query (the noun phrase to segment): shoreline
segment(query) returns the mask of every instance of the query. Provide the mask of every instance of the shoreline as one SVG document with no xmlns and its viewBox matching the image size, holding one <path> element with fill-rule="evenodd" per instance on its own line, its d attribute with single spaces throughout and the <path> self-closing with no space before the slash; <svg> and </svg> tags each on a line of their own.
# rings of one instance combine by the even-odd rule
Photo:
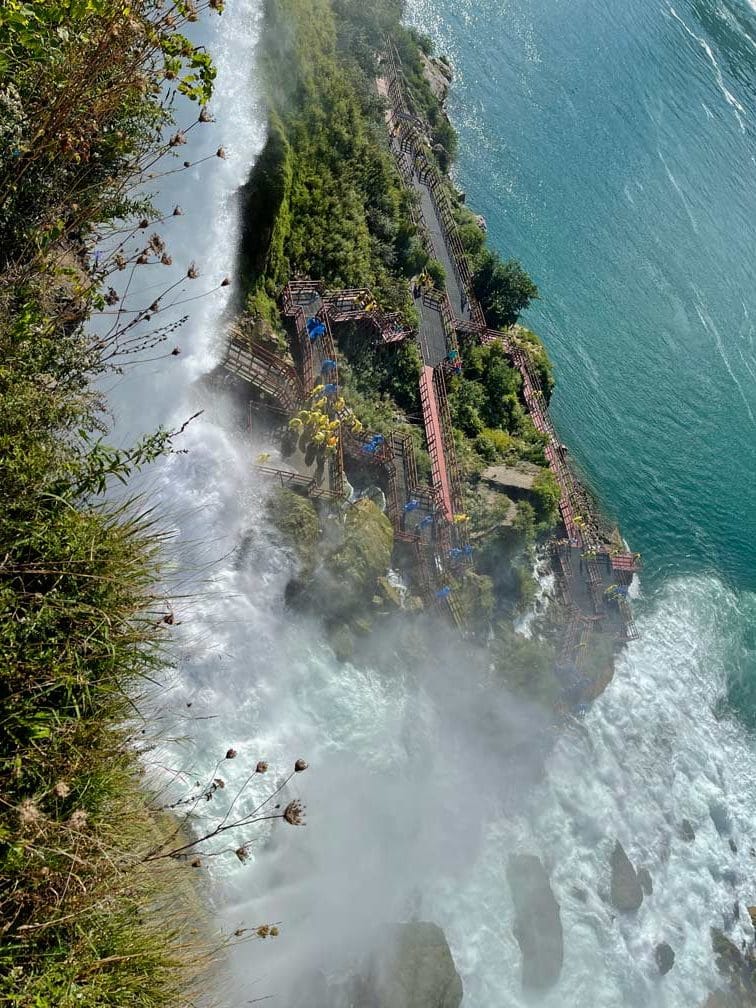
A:
<svg viewBox="0 0 756 1008">
<path fill-rule="evenodd" d="M 556 589 L 548 619 L 558 624 L 555 663 L 559 716 L 581 715 L 606 685 L 608 656 L 637 635 L 628 599 L 629 584 L 640 568 L 638 555 L 627 552 L 575 475 L 547 412 L 551 383 L 548 361 L 538 338 L 514 322 L 506 328 L 490 328 L 476 290 L 479 281 L 466 247 L 486 245 L 479 225 L 448 175 L 451 159 L 446 153 L 438 166 L 440 146 L 429 139 L 434 128 L 454 152 L 457 138 L 443 106 L 453 77 L 448 65 L 424 52 L 419 37 L 407 33 L 403 43 L 419 62 L 409 85 L 394 40 L 389 41 L 372 87 L 383 104 L 381 120 L 404 193 L 405 223 L 416 231 L 427 266 L 403 283 L 413 308 L 383 309 L 381 291 L 365 287 L 341 291 L 321 279 L 293 280 L 289 272 L 280 305 L 286 325 L 283 335 L 273 337 L 277 324 L 269 306 L 231 345 L 221 369 L 232 378 L 243 403 L 250 387 L 261 402 L 277 403 L 297 435 L 305 466 L 297 469 L 274 449 L 259 466 L 263 474 L 322 501 L 330 493 L 335 501 L 353 484 L 363 489 L 368 456 L 394 532 L 394 542 L 413 547 L 414 589 L 425 605 L 444 611 L 464 635 L 469 603 L 456 604 L 481 572 L 492 586 L 474 588 L 493 593 L 494 607 L 511 606 L 501 588 L 501 562 L 485 558 L 492 526 L 498 542 L 529 505 L 508 503 L 507 519 L 492 525 L 487 511 L 522 491 L 496 482 L 484 493 L 481 475 L 513 472 L 470 460 L 473 443 L 457 426 L 461 395 L 479 394 L 467 361 L 482 358 L 484 370 L 502 360 L 517 379 L 522 410 L 550 481 L 553 510 L 536 535 L 550 551 Z M 347 348 L 367 339 L 388 362 L 387 393 L 396 394 L 390 361 L 397 348 L 419 349 L 414 419 L 405 430 L 414 437 L 419 420 L 429 458 L 425 485 L 416 475 L 417 443 L 401 442 L 393 426 L 368 427 L 349 406 L 362 379 L 367 342 L 356 365 Z M 274 130 L 248 185 L 247 218 L 252 220 L 262 192 L 260 175 L 275 173 L 275 158 L 293 159 L 296 155 L 273 103 L 269 111 Z M 333 449 L 318 452 L 313 401 L 320 402 L 322 430 L 331 425 Z M 443 67 L 444 92 L 427 80 L 430 66 Z M 248 247 L 242 257 L 242 275 L 252 261 L 265 262 L 262 249 L 253 255 Z M 251 289 L 270 290 L 270 277 L 265 266 Z M 271 220 L 269 259 L 284 206 Z M 435 126 L 413 104 L 421 94 Z M 520 564 L 529 569 L 530 531 Z M 267 68 L 268 86 L 274 90 L 275 69 Z M 487 618 L 483 610 L 473 618 L 483 626 Z M 483 572 L 476 569 L 480 551 L 484 558 Z M 427 277 L 438 263 L 436 281 Z"/>
</svg>

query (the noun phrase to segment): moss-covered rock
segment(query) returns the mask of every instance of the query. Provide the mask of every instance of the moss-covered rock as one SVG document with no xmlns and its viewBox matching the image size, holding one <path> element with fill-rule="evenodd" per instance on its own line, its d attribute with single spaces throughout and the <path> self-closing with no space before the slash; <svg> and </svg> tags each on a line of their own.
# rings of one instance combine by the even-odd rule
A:
<svg viewBox="0 0 756 1008">
<path fill-rule="evenodd" d="M 453 598 L 456 605 L 458 614 L 463 622 L 472 626 L 487 624 L 492 615 L 494 605 L 493 582 L 488 576 L 476 574 L 473 570 L 469 570 L 454 583 Z"/>
<path fill-rule="evenodd" d="M 290 490 L 281 488 L 269 499 L 267 507 L 269 518 L 282 535 L 286 544 L 294 549 L 305 571 L 312 569 L 315 561 L 317 544 L 320 534 L 320 523 L 318 513 L 314 504 L 310 499 Z"/>
<path fill-rule="evenodd" d="M 383 610 L 391 610 L 395 611 L 404 608 L 404 602 L 401 589 L 392 584 L 388 577 L 382 576 L 377 579 L 377 592 L 373 600 L 379 608 Z"/>
<path fill-rule="evenodd" d="M 332 591 L 339 593 L 334 600 L 334 609 L 342 611 L 364 603 L 372 598 L 377 579 L 386 573 L 390 565 L 393 546 L 393 531 L 390 521 L 372 501 L 360 500 L 347 510 L 344 525 L 343 541 L 329 556 L 325 565 L 332 584 Z"/>
</svg>

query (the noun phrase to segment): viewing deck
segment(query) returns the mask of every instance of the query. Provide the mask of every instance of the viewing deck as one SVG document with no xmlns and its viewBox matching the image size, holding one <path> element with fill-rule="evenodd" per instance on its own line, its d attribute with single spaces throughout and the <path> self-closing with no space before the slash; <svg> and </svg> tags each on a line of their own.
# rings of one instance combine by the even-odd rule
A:
<svg viewBox="0 0 756 1008">
<path fill-rule="evenodd" d="M 433 159 L 425 125 L 417 119 L 407 95 L 398 54 L 390 41 L 377 91 L 387 100 L 386 120 L 396 161 L 405 182 L 419 194 L 419 211 L 414 217 L 427 252 L 443 264 L 446 274 L 446 292 L 432 300 L 423 296 L 420 337 L 425 363 L 424 419 L 434 438 L 432 453 L 434 476 L 447 508 L 451 491 L 448 466 L 449 450 L 438 448 L 440 423 L 428 390 L 428 368 L 440 354 L 439 321 L 425 322 L 426 313 L 434 312 L 443 325 L 447 349 L 451 348 L 448 332 L 455 334 L 475 335 L 482 343 L 499 342 L 521 375 L 523 399 L 536 429 L 546 437 L 545 456 L 560 489 L 559 513 L 566 533 L 566 554 L 556 553 L 555 560 L 558 587 L 567 605 L 577 612 L 576 620 L 589 620 L 578 634 L 573 626 L 574 652 L 582 649 L 596 624 L 609 611 L 616 616 L 618 638 L 631 640 L 636 633 L 625 591 L 640 567 L 639 555 L 620 551 L 602 537 L 600 517 L 592 500 L 574 473 L 549 415 L 547 397 L 526 348 L 518 341 L 516 331 L 499 331 L 488 328 L 484 312 L 476 297 L 472 274 L 445 183 Z M 619 593 L 607 608 L 605 594 L 616 589 Z M 576 577 L 572 569 L 572 554 L 578 556 Z M 590 564 L 581 558 L 591 556 Z M 580 599 L 579 609 L 573 602 Z"/>
</svg>

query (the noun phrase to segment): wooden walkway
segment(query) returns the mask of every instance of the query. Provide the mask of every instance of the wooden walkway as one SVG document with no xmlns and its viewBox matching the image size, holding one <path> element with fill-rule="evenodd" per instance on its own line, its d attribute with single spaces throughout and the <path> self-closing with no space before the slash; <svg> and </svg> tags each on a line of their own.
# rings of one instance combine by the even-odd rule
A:
<svg viewBox="0 0 756 1008">
<path fill-rule="evenodd" d="M 431 458 L 433 483 L 434 490 L 438 493 L 446 521 L 453 522 L 454 510 L 451 483 L 447 466 L 444 435 L 439 405 L 434 384 L 434 369 L 426 364 L 421 371 L 420 389 L 424 423 L 428 447 Z"/>
<path fill-rule="evenodd" d="M 454 333 L 473 334 L 483 343 L 500 342 L 522 377 L 522 396 L 535 427 L 547 438 L 544 454 L 560 488 L 560 514 L 569 546 L 578 556 L 600 557 L 608 572 L 626 587 L 640 566 L 638 555 L 617 550 L 602 537 L 600 520 L 592 500 L 574 473 L 549 415 L 546 395 L 526 349 L 518 343 L 516 331 L 496 331 L 488 328 L 483 310 L 475 295 L 472 275 L 448 193 L 448 189 L 431 155 L 425 125 L 418 121 L 409 102 L 396 49 L 390 41 L 383 60 L 384 72 L 377 89 L 387 100 L 386 120 L 393 151 L 405 183 L 419 193 L 419 212 L 413 215 L 427 252 L 445 265 L 447 276 L 447 293 L 437 296 L 436 308 Z M 580 567 L 591 611 L 603 607 L 603 579 L 597 580 L 597 569 L 581 562 Z M 437 448 L 431 451 L 435 478 L 446 502 L 452 496 L 448 467 L 441 459 L 449 454 Z M 437 445 L 441 426 L 433 398 L 427 391 L 429 384 L 426 370 L 425 379 L 427 406 L 426 429 L 430 429 Z M 623 623 L 623 636 L 631 639 L 636 632 L 629 605 L 623 597 L 618 607 Z M 573 627 L 573 652 L 584 653 L 585 637 Z"/>
</svg>

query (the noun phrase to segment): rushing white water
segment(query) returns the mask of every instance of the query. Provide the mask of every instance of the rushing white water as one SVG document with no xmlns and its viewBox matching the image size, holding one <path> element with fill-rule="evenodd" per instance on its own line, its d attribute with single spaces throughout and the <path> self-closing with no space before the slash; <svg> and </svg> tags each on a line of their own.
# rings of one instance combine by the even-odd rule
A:
<svg viewBox="0 0 756 1008">
<path fill-rule="evenodd" d="M 581 724 L 565 732 L 548 758 L 546 779 L 533 783 L 534 754 L 517 743 L 543 737 L 543 717 L 505 694 L 488 669 L 440 633 L 435 653 L 364 668 L 337 663 L 316 626 L 286 612 L 281 596 L 295 564 L 271 534 L 265 519 L 264 491 L 249 466 L 256 451 L 219 401 L 189 428 L 182 443 L 188 454 L 175 455 L 149 476 L 147 487 L 178 532 L 172 602 L 178 621 L 178 665 L 165 704 L 171 732 L 187 739 L 162 745 L 161 762 L 205 777 L 229 746 L 238 749 L 238 759 L 222 764 L 230 794 L 260 758 L 281 774 L 301 755 L 311 764 L 286 793 L 308 801 L 308 826 L 263 833 L 246 866 L 231 855 L 209 863 L 221 917 L 230 928 L 280 920 L 279 939 L 240 945 L 229 964 L 228 1005 L 271 994 L 286 1005 L 286 991 L 313 968 L 336 971 L 375 940 L 380 923 L 419 915 L 443 925 L 464 981 L 466 1008 L 524 1005 L 505 864 L 511 851 L 536 851 L 549 866 L 565 929 L 565 964 L 560 984 L 541 1001 L 547 1006 L 692 1008 L 716 982 L 707 929 L 726 924 L 735 938 L 752 935 L 746 912 L 733 921 L 733 904 L 750 893 L 753 757 L 730 722 L 716 719 L 713 706 L 725 687 L 724 655 L 733 653 L 734 599 L 717 581 L 676 581 L 647 603 L 639 621 L 643 636 L 621 659 L 614 682 Z M 166 235 L 177 262 L 197 261 L 209 288 L 233 270 L 237 227 L 235 195 L 264 139 L 253 71 L 259 14 L 257 0 L 231 0 L 208 40 L 220 68 L 211 139 L 200 133 L 189 156 L 224 143 L 229 158 L 175 178 L 179 193 L 163 190 L 163 203 L 180 202 L 186 211 Z M 199 302 L 180 342 L 182 355 L 135 368 L 109 390 L 122 440 L 161 422 L 176 426 L 196 410 L 195 380 L 217 360 L 225 301 L 221 294 Z M 618 837 L 636 862 L 650 868 L 655 888 L 637 916 L 614 919 L 606 901 L 609 854 Z M 678 954 L 673 972 L 661 981 L 651 959 L 653 945 L 667 939 Z M 268 791 L 269 779 L 257 777 L 237 806 L 247 810 Z M 697 830 L 692 845 L 679 837 L 683 817 Z M 718 832 L 711 814 L 720 821 L 727 808 L 729 837 Z"/>
</svg>

